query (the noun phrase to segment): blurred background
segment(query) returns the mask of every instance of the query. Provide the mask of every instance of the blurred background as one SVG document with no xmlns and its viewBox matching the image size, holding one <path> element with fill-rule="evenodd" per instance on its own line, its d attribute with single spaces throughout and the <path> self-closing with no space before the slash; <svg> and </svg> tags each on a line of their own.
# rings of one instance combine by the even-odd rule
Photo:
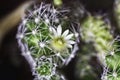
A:
<svg viewBox="0 0 120 80">
<path fill-rule="evenodd" d="M 19 0 L 1 0 L 0 3 L 0 80 L 33 80 L 34 76 L 32 76 L 32 72 L 31 71 L 30 66 L 27 61 L 21 54 L 21 52 L 18 45 L 16 37 L 17 29 L 21 21 L 21 16 L 24 16 L 25 9 L 30 5 L 33 3 L 38 4 L 41 2 L 49 3 L 53 4 L 56 8 L 61 9 L 69 9 L 70 12 L 66 14 L 67 18 L 67 20 L 74 24 L 75 28 L 80 28 L 80 35 L 79 39 L 80 41 L 79 46 L 79 50 L 76 55 L 74 59 L 72 59 L 70 63 L 66 66 L 65 66 L 60 69 L 67 79 L 68 80 L 101 80 L 101 76 L 103 72 L 103 65 L 101 57 L 97 57 L 102 53 L 108 49 L 108 45 L 107 47 L 106 44 L 113 40 L 118 34 L 119 36 L 120 29 L 119 25 L 120 25 L 119 21 L 120 19 L 120 9 L 119 11 L 120 1 L 118 0 L 68 0 Z M 93 25 L 90 28 L 89 25 Z M 101 26 L 103 26 L 102 28 L 101 30 Z"/>
</svg>

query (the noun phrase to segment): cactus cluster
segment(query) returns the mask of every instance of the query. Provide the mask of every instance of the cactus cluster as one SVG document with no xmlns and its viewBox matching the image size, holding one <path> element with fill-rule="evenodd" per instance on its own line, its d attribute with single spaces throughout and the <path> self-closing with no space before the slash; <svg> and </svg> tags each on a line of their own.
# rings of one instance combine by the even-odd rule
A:
<svg viewBox="0 0 120 80">
<path fill-rule="evenodd" d="M 101 80 L 116 80 L 120 80 L 120 60 L 119 62 L 120 54 L 119 56 L 120 49 L 119 51 L 120 45 L 120 37 L 115 38 L 114 40 L 112 33 L 110 24 L 105 23 L 105 22 L 101 16 L 95 16 L 87 15 L 87 19 L 83 21 L 79 27 L 81 29 L 77 30 L 76 31 L 74 26 L 70 27 L 66 16 L 64 16 L 64 10 L 62 11 L 56 9 L 50 4 L 41 3 L 40 5 L 35 5 L 34 8 L 27 10 L 27 13 L 25 17 L 24 16 L 22 22 L 18 28 L 17 39 L 22 52 L 22 55 L 27 59 L 31 66 L 32 71 L 35 76 L 35 80 L 66 80 L 66 78 L 59 72 L 58 72 L 57 68 L 68 64 L 70 60 L 74 57 L 77 52 L 77 57 L 79 58 L 76 62 L 75 66 L 76 70 L 75 73 L 77 77 L 82 80 L 100 80 L 100 79 L 98 79 L 97 69 L 99 69 L 100 69 L 101 64 L 104 69 L 103 68 L 103 73 L 100 73 L 100 74 Z M 96 70 L 91 64 L 91 60 L 95 60 L 92 58 L 95 57 L 98 59 L 98 64 L 96 61 L 93 65 L 97 65 L 97 68 Z M 62 5 L 62 0 L 54 0 L 54 4 L 58 6 Z M 120 3 L 120 1 L 116 9 L 117 16 L 118 16 L 120 15 L 119 7 Z M 80 36 L 79 40 L 81 40 L 82 45 L 78 46 L 78 42 L 77 40 Z M 119 21 L 119 17 L 118 17 L 118 21 Z"/>
<path fill-rule="evenodd" d="M 63 29 L 63 25 L 64 26 L 62 17 L 63 15 L 52 6 L 49 4 L 41 3 L 41 4 L 37 6 L 35 4 L 35 8 L 31 10 L 30 11 L 29 9 L 27 14 L 23 19 L 23 20 L 18 29 L 17 39 L 22 51 L 22 55 L 24 55 L 31 65 L 31 67 L 33 71 L 33 74 L 37 77 L 34 79 L 41 80 L 65 80 L 64 76 L 57 72 L 57 67 L 60 67 L 64 65 L 69 58 L 73 49 L 75 42 L 76 44 L 75 40 L 76 36 L 75 36 L 74 32 L 70 31 L 68 27 L 69 26 L 66 26 L 66 30 Z M 73 58 L 73 55 L 72 56 Z"/>
</svg>

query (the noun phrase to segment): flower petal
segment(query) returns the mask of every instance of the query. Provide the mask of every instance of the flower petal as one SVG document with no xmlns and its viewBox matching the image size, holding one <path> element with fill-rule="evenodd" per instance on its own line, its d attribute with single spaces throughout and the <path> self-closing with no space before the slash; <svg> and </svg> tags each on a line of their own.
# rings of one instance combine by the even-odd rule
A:
<svg viewBox="0 0 120 80">
<path fill-rule="evenodd" d="M 57 29 L 57 35 L 60 36 L 62 32 L 62 29 L 60 24 Z"/>
<path fill-rule="evenodd" d="M 67 45 L 68 48 L 72 48 L 72 45 L 68 44 Z"/>
<path fill-rule="evenodd" d="M 67 40 L 68 40 L 73 37 L 73 34 L 70 34 L 64 38 Z"/>
<path fill-rule="evenodd" d="M 68 44 L 75 44 L 77 42 L 70 40 L 66 42 L 68 42 Z"/>
<path fill-rule="evenodd" d="M 69 31 L 70 30 L 65 30 L 63 34 L 61 35 L 65 37 L 68 35 Z"/>
<path fill-rule="evenodd" d="M 55 34 L 53 35 L 56 36 L 57 36 L 57 34 L 56 30 L 52 27 L 49 28 L 51 29 L 49 29 L 51 33 Z"/>
</svg>

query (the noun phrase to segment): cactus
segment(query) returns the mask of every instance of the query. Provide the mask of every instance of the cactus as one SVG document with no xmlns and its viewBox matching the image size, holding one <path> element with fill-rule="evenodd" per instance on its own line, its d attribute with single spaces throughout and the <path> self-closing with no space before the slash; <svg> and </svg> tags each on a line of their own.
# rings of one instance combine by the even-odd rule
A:
<svg viewBox="0 0 120 80">
<path fill-rule="evenodd" d="M 104 71 L 102 76 L 102 80 L 119 80 L 120 78 L 119 74 L 120 64 L 120 59 L 119 61 L 120 55 L 119 56 L 120 49 L 119 51 L 120 40 L 119 42 L 120 37 L 118 36 L 112 43 L 110 47 L 111 47 L 111 49 L 108 53 L 107 51 L 107 55 L 105 57 L 105 62 L 106 64 L 104 66 Z"/>
<path fill-rule="evenodd" d="M 120 74 L 119 76 L 120 70 L 119 72 L 120 68 L 120 62 L 119 58 L 120 58 L 119 52 L 120 52 L 119 48 L 120 42 L 120 38 L 118 35 L 112 42 L 110 46 L 109 46 L 111 49 L 108 48 L 108 52 L 105 53 L 107 54 L 103 57 L 106 58 L 104 60 L 105 62 L 104 69 L 101 79 L 104 80 L 119 80 L 120 78 Z M 119 9 L 120 5 L 120 1 L 118 0 L 116 0 L 116 6 L 115 10 L 118 21 L 119 26 L 120 25 L 120 21 L 119 23 L 120 17 L 119 18 L 120 15 L 120 10 Z"/>
<path fill-rule="evenodd" d="M 113 38 L 109 31 L 110 29 L 110 28 L 109 24 L 106 24 L 103 20 L 102 22 L 102 17 L 98 16 L 95 18 L 91 16 L 89 16 L 87 20 L 83 23 L 82 28 L 83 35 L 82 33 L 84 41 L 88 43 L 93 42 L 93 44 L 96 48 L 99 53 L 101 53 L 105 52 L 108 48 L 106 44 L 108 44 Z"/>
<path fill-rule="evenodd" d="M 79 60 L 77 61 L 76 70 L 76 74 L 80 75 L 80 77 L 79 78 L 83 80 L 97 80 L 95 79 L 99 80 L 99 77 L 101 73 L 96 73 L 95 71 L 101 72 L 101 70 L 100 65 L 101 65 L 105 64 L 104 60 L 104 56 L 107 54 L 105 52 L 110 48 L 109 45 L 109 44 L 113 39 L 113 38 L 109 31 L 110 31 L 110 26 L 103 21 L 102 18 L 103 17 L 98 16 L 94 17 L 90 15 L 89 15 L 87 19 L 81 24 L 81 36 L 83 40 L 84 45 L 81 46 L 81 52 L 79 52 L 79 56 L 78 54 Z M 99 65 L 98 67 L 92 66 L 90 62 L 91 62 L 92 58 L 94 61 L 93 60 L 94 64 L 92 65 Z M 94 58 L 92 57 L 97 57 L 99 60 L 99 62 L 97 62 L 95 61 L 96 59 L 93 59 Z"/>
<path fill-rule="evenodd" d="M 54 8 L 54 7 L 49 4 L 41 3 L 39 7 L 35 5 L 36 8 L 32 10 L 28 10 L 28 12 L 27 16 L 24 17 L 23 20 L 18 29 L 17 37 L 19 45 L 20 45 L 22 53 L 22 55 L 26 57 L 26 58 L 30 64 L 32 69 L 33 75 L 35 75 L 35 80 L 65 80 L 65 77 L 57 71 L 57 67 L 62 67 L 65 63 L 69 61 L 69 56 L 71 59 L 71 55 L 74 56 L 71 53 L 76 43 L 75 39 L 76 37 L 74 33 L 75 32 L 70 31 L 67 25 L 65 30 L 62 28 L 65 27 L 64 23 L 65 21 L 63 17 L 62 19 L 63 14 L 60 18 L 60 14 L 62 14 Z"/>
</svg>

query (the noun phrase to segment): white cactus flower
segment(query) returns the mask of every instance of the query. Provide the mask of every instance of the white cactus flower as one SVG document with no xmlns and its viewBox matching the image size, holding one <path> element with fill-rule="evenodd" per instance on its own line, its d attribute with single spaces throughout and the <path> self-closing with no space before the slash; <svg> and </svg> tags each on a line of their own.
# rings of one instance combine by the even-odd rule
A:
<svg viewBox="0 0 120 80">
<path fill-rule="evenodd" d="M 55 28 L 52 27 L 52 30 L 51 30 L 53 34 L 51 37 L 52 37 L 52 39 L 50 43 L 53 49 L 60 52 L 66 50 L 68 48 L 72 48 L 72 44 L 76 44 L 74 43 L 76 42 L 71 39 L 73 36 L 73 34 L 69 34 L 69 30 L 65 30 L 62 34 L 62 29 L 60 24 L 55 31 Z"/>
</svg>

